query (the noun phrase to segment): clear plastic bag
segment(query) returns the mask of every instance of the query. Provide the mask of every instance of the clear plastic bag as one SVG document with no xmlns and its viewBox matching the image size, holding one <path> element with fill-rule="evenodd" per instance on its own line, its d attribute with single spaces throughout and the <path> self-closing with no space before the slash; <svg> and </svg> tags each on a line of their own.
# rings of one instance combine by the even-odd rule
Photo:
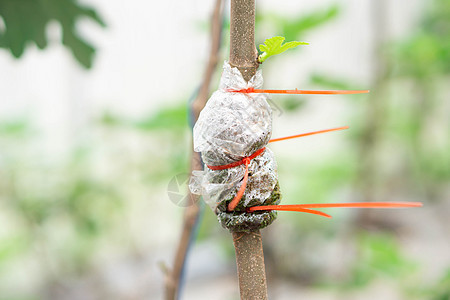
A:
<svg viewBox="0 0 450 300">
<path fill-rule="evenodd" d="M 199 118 L 194 127 L 194 151 L 201 152 L 203 161 L 206 165 L 213 166 L 226 165 L 250 156 L 258 150 L 264 148 L 270 140 L 272 128 L 272 111 L 267 101 L 268 97 L 266 94 L 251 94 L 232 92 L 232 90 L 239 90 L 251 87 L 256 88 L 261 88 L 263 83 L 262 71 L 258 71 L 248 83 L 243 78 L 239 70 L 225 62 L 219 89 L 213 94 L 200 114 Z M 280 196 L 278 191 L 277 166 L 272 152 L 267 148 L 262 154 L 252 159 L 249 165 L 249 177 L 245 192 L 237 208 L 232 212 L 226 212 L 226 203 L 233 199 L 241 185 L 246 166 L 242 165 L 221 170 L 212 170 L 207 167 L 202 171 L 194 171 L 191 178 L 190 187 L 192 193 L 203 195 L 205 201 L 219 217 L 223 227 L 232 228 L 224 223 L 229 222 L 242 224 L 246 223 L 245 218 L 251 218 L 253 223 L 267 223 L 267 219 L 271 220 L 266 226 L 275 218 L 275 212 L 246 213 L 245 208 L 251 206 L 278 203 Z M 239 218 L 238 223 L 233 217 Z"/>
</svg>

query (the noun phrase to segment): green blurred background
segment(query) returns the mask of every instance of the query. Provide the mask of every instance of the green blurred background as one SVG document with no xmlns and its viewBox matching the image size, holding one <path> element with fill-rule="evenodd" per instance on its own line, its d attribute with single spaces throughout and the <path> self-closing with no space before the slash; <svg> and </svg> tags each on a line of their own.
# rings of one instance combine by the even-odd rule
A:
<svg viewBox="0 0 450 300">
<path fill-rule="evenodd" d="M 183 208 L 168 199 L 169 182 L 188 173 L 191 133 L 188 121 L 188 106 L 200 83 L 209 48 L 208 23 L 213 1 L 200 0 L 178 2 L 142 3 L 138 1 L 0 0 L 0 299 L 161 299 L 163 290 L 163 264 L 170 267 L 182 224 Z M 276 299 L 450 299 L 450 0 L 266 1 L 257 3 L 256 44 L 275 34 L 311 43 L 263 63 L 266 88 L 335 89 L 371 89 L 370 95 L 340 96 L 274 96 L 274 137 L 346 125 L 351 127 L 346 131 L 278 143 L 271 146 L 277 158 L 284 204 L 361 201 L 423 201 L 421 209 L 383 210 L 329 209 L 333 220 L 282 211 L 275 223 L 263 231 L 270 297 Z M 187 264 L 182 299 L 239 299 L 230 233 L 220 227 L 213 213 L 206 207 Z M 221 60 L 228 58 L 228 14 L 225 18 Z M 221 61 L 213 80 L 213 89 L 217 88 Z M 180 180 L 180 194 L 188 187 Z"/>
</svg>

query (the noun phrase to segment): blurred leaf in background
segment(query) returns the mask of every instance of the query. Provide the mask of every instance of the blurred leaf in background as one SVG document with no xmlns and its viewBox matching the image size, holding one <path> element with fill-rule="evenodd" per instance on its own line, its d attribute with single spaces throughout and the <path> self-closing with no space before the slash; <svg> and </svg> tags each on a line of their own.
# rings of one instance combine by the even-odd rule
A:
<svg viewBox="0 0 450 300">
<path fill-rule="evenodd" d="M 430 300 L 446 300 L 450 299 L 450 269 L 438 280 L 437 280 L 436 284 L 428 288 L 425 293 Z"/>
<path fill-rule="evenodd" d="M 3 229 L 0 233 L 0 269 L 7 271 L 0 276 L 0 288 L 3 292 L 10 291 L 9 283 L 19 278 L 23 268 L 32 268 L 29 273 L 31 277 L 37 266 L 40 279 L 55 280 L 63 275 L 78 273 L 86 269 L 92 261 L 92 257 L 101 238 L 109 233 L 117 222 L 118 213 L 122 208 L 122 198 L 119 189 L 110 179 L 99 176 L 92 167 L 93 153 L 90 149 L 75 148 L 65 161 L 52 160 L 48 155 L 41 153 L 34 143 L 39 135 L 30 122 L 17 120 L 0 122 L 0 197 L 1 217 Z M 35 267 L 30 267 L 28 259 L 32 257 L 36 260 Z"/>
<path fill-rule="evenodd" d="M 445 0 L 435 0 L 429 2 L 415 31 L 407 37 L 394 43 L 390 50 L 390 54 L 395 62 L 395 67 L 392 77 L 404 100 L 393 99 L 390 104 L 388 110 L 390 117 L 392 128 L 398 139 L 402 141 L 403 153 L 409 153 L 401 159 L 412 169 L 409 175 L 412 182 L 411 187 L 418 193 L 423 193 L 430 201 L 438 201 L 444 199 L 450 177 L 450 120 L 448 116 L 450 112 L 445 94 L 446 89 L 448 89 L 448 76 L 450 72 L 450 12 L 450 2 Z"/>
<path fill-rule="evenodd" d="M 256 17 L 256 22 L 266 22 L 270 23 L 275 27 L 274 32 L 278 35 L 284 36 L 287 41 L 290 41 L 300 39 L 306 34 L 335 19 L 340 14 L 340 10 L 338 5 L 332 5 L 332 6 L 316 10 L 308 14 L 306 14 L 302 11 L 294 17 L 288 18 L 285 16 L 271 12 L 270 13 L 266 12 L 258 13 Z"/>
<path fill-rule="evenodd" d="M 372 155 L 362 153 L 363 158 L 370 161 L 377 168 L 362 172 L 363 174 L 376 174 L 372 183 L 378 191 L 383 191 L 387 196 L 392 193 L 388 188 L 394 188 L 406 197 L 425 197 L 429 200 L 445 199 L 446 187 L 450 179 L 450 129 L 450 119 L 445 97 L 445 90 L 448 86 L 448 77 L 450 70 L 450 2 L 445 0 L 428 1 L 416 27 L 409 35 L 382 45 L 377 58 L 377 64 L 387 63 L 387 69 L 373 86 L 373 94 L 385 90 L 382 101 L 354 101 L 350 122 L 354 133 L 351 137 L 355 147 L 362 147 L 365 140 L 370 140 L 374 129 L 368 128 L 366 110 L 370 114 L 377 109 L 383 111 L 383 120 L 376 120 L 376 141 Z M 362 84 L 349 79 L 332 77 L 316 71 L 310 78 L 311 83 L 323 88 L 346 89 L 354 89 L 363 88 Z M 373 163 L 382 159 L 389 150 L 389 157 L 400 165 L 395 172 L 389 171 L 388 163 Z M 394 151 L 391 145 L 396 145 Z M 396 185 L 389 184 L 396 181 Z"/>
<path fill-rule="evenodd" d="M 30 43 L 35 43 L 39 49 L 45 49 L 48 45 L 48 40 L 46 32 L 47 25 L 52 21 L 56 21 L 61 26 L 62 32 L 62 44 L 71 50 L 72 54 L 79 63 L 86 68 L 90 68 L 92 64 L 95 48 L 81 37 L 76 30 L 76 23 L 81 19 L 86 18 L 91 20 L 102 26 L 106 25 L 94 10 L 81 5 L 75 0 L 0 0 L 0 47 L 9 50 L 15 58 L 20 58 Z"/>
<path fill-rule="evenodd" d="M 417 31 L 406 39 L 397 43 L 395 57 L 398 64 L 398 75 L 419 79 L 432 78 L 436 79 L 439 75 L 450 74 L 450 2 L 446 0 L 435 0 L 430 2 L 420 23 Z"/>
<path fill-rule="evenodd" d="M 108 111 L 103 114 L 100 121 L 102 126 L 113 134 L 118 134 L 123 130 L 136 133 L 142 136 L 147 136 L 150 132 L 155 139 L 153 143 L 157 144 L 157 152 L 148 156 L 155 158 L 144 161 L 141 166 L 146 180 L 148 184 L 156 185 L 162 183 L 166 183 L 168 179 L 177 174 L 184 173 L 188 170 L 189 163 L 188 152 L 186 148 L 188 144 L 185 145 L 180 142 L 190 139 L 188 116 L 188 108 L 185 102 L 178 102 L 178 104 L 171 106 L 164 106 L 155 112 L 137 119 L 130 119 L 118 114 L 114 114 Z M 159 150 L 164 148 L 164 152 Z"/>
<path fill-rule="evenodd" d="M 357 239 L 357 250 L 359 257 L 351 268 L 351 272 L 348 281 L 342 287 L 351 288 L 364 287 L 376 278 L 385 278 L 386 276 L 391 280 L 404 281 L 406 277 L 412 275 L 414 270 L 417 270 L 417 266 L 412 262 L 405 258 L 404 254 L 401 250 L 400 244 L 393 235 L 389 234 L 371 233 L 366 232 L 359 235 Z"/>
</svg>

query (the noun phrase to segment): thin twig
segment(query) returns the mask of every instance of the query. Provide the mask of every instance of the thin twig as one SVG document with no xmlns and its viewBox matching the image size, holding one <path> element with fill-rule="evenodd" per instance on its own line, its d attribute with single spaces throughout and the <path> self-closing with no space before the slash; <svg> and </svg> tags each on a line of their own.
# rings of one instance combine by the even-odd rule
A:
<svg viewBox="0 0 450 300">
<path fill-rule="evenodd" d="M 193 204 L 185 209 L 182 232 L 175 256 L 173 269 L 167 273 L 165 284 L 165 300 L 175 300 L 179 291 L 180 278 L 183 271 L 184 264 L 189 246 L 196 222 L 199 216 L 199 207 L 198 203 L 199 197 L 192 194 L 188 191 L 190 199 Z M 216 0 L 211 21 L 211 48 L 208 63 L 205 70 L 203 81 L 198 94 L 192 105 L 192 110 L 194 121 L 196 121 L 200 112 L 205 105 L 208 99 L 211 79 L 217 66 L 221 41 L 223 7 L 222 0 Z M 191 170 L 201 170 L 202 166 L 200 154 L 192 151 L 191 160 Z"/>
<path fill-rule="evenodd" d="M 260 232 L 259 230 L 252 232 L 232 232 L 235 250 L 241 299 L 254 299 L 263 300 L 268 298 L 262 241 Z M 254 41 L 255 21 L 255 0 L 231 0 L 230 47 L 230 65 L 238 68 L 247 82 L 255 74 L 258 67 L 257 56 L 257 52 Z"/>
</svg>

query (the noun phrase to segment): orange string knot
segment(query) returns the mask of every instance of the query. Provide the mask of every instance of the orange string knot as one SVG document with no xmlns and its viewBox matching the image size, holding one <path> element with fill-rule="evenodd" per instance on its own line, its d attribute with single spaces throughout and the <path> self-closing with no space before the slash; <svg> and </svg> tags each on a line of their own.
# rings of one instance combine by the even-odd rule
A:
<svg viewBox="0 0 450 300">
<path fill-rule="evenodd" d="M 251 155 L 242 159 L 239 161 L 224 165 L 214 166 L 207 165 L 208 168 L 212 170 L 222 170 L 231 168 L 236 167 L 240 165 L 245 165 L 245 171 L 241 186 L 237 193 L 233 199 L 228 205 L 227 210 L 230 212 L 234 210 L 239 203 L 245 191 L 248 179 L 249 174 L 248 167 L 251 162 L 251 160 L 260 155 L 265 151 L 265 147 L 256 151 Z"/>
<path fill-rule="evenodd" d="M 235 93 L 254 93 L 255 91 L 256 90 L 252 87 L 248 87 L 250 88 L 242 89 L 229 89 L 225 90 L 228 92 Z"/>
</svg>

